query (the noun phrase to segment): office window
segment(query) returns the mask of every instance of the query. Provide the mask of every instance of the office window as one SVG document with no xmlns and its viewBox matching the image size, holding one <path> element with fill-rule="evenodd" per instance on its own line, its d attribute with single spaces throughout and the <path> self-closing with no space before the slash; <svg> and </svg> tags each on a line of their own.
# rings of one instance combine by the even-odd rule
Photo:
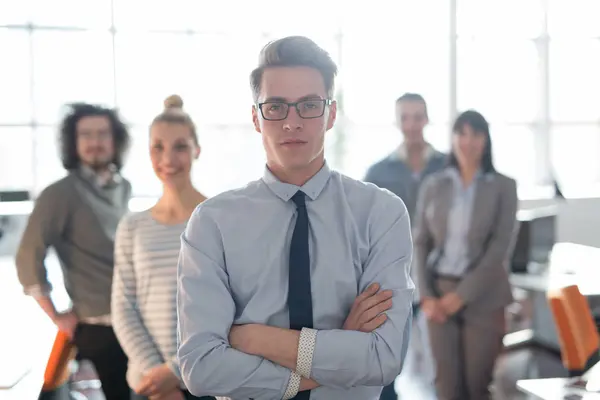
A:
<svg viewBox="0 0 600 400">
<path fill-rule="evenodd" d="M 598 24 L 598 17 L 600 14 L 600 3 L 596 0 L 547 0 L 548 4 L 548 33 L 553 38 L 565 38 L 569 37 L 574 38 L 596 38 L 600 37 L 600 24 Z"/>
<path fill-rule="evenodd" d="M 115 38 L 115 57 L 116 83 L 112 85 L 116 88 L 116 102 L 124 117 L 129 121 L 137 125 L 149 125 L 154 116 L 163 110 L 163 100 L 168 96 L 174 93 L 181 95 L 185 102 L 184 107 L 194 103 L 194 96 L 200 96 L 202 92 L 199 82 L 200 72 L 194 68 L 193 58 L 200 58 L 198 54 L 193 54 L 189 35 L 169 33 L 116 33 Z"/>
<path fill-rule="evenodd" d="M 543 0 L 505 0 L 501 1 L 493 0 L 457 0 L 457 34 L 462 38 L 467 37 L 509 39 L 534 39 L 543 33 Z"/>
<path fill-rule="evenodd" d="M 259 51 L 267 41 L 259 34 L 248 34 L 241 36 L 222 34 L 200 34 L 192 36 L 191 51 L 194 60 L 191 64 L 194 86 L 189 88 L 194 97 L 192 102 L 186 110 L 191 113 L 198 123 L 205 125 L 228 125 L 251 124 L 252 99 L 249 76 L 252 69 L 256 67 Z M 224 71 L 230 72 L 226 79 L 223 75 Z"/>
<path fill-rule="evenodd" d="M 33 172 L 34 153 L 33 148 L 34 142 L 31 128 L 27 127 L 0 127 L 0 161 L 0 190 L 28 190 L 33 186 L 34 170 Z M 11 145 L 4 145 L 9 143 Z"/>
<path fill-rule="evenodd" d="M 34 130 L 34 167 L 34 184 L 32 188 L 35 195 L 36 195 L 47 186 L 56 180 L 65 176 L 66 172 L 61 164 L 58 129 L 55 127 L 40 127 Z"/>
<path fill-rule="evenodd" d="M 21 1 L 4 1 L 0 2 L 0 26 L 9 25 L 23 25 L 28 23 L 30 19 L 30 15 L 31 5 L 32 0 L 23 0 Z"/>
<path fill-rule="evenodd" d="M 222 2 L 211 2 L 209 6 L 206 2 L 194 0 L 147 1 L 145 0 L 113 0 L 115 29 L 120 32 L 123 31 L 186 31 L 194 28 L 194 20 L 198 15 L 209 14 L 211 9 Z"/>
<path fill-rule="evenodd" d="M 344 129 L 343 161 L 339 167 L 344 173 L 357 179 L 362 179 L 371 164 L 383 158 L 392 152 L 398 145 L 401 141 L 401 136 L 399 131 L 392 125 L 373 124 L 369 125 L 365 124 L 350 124 Z"/>
<path fill-rule="evenodd" d="M 563 40 L 557 39 L 550 42 L 550 113 L 552 121 L 567 122 L 590 121 L 598 121 L 600 117 L 600 39 Z"/>
<path fill-rule="evenodd" d="M 31 88 L 31 62 L 29 47 L 29 32 L 18 30 L 0 29 L 0 47 L 3 55 L 1 63 L 2 73 L 0 73 L 0 111 L 0 124 L 29 124 L 32 117 Z"/>
<path fill-rule="evenodd" d="M 38 26 L 61 27 L 71 29 L 77 28 L 84 29 L 108 29 L 111 25 L 111 2 L 104 0 L 29 0 L 30 22 Z M 18 4 L 21 0 L 12 2 Z"/>
<path fill-rule="evenodd" d="M 539 57 L 534 41 L 520 40 L 459 39 L 457 43 L 457 104 L 459 112 L 473 108 L 480 112 L 490 121 L 523 123 L 535 121 L 540 112 L 539 108 L 540 78 Z"/>
<path fill-rule="evenodd" d="M 446 2 L 435 2 L 436 13 L 429 12 L 434 5 L 429 1 L 421 2 L 404 2 L 386 3 L 385 9 L 360 9 L 355 12 L 362 13 L 361 20 L 378 20 L 368 29 L 359 24 L 345 26 L 342 43 L 341 87 L 343 88 L 345 113 L 352 124 L 371 125 L 379 123 L 394 123 L 395 100 L 405 92 L 416 92 L 422 94 L 428 103 L 430 119 L 437 123 L 447 122 L 449 117 L 449 41 L 448 20 L 444 14 Z"/>
<path fill-rule="evenodd" d="M 193 181 L 202 192 L 210 196 L 215 195 L 225 190 L 243 186 L 250 181 L 263 177 L 265 158 L 260 134 L 254 131 L 253 126 L 249 125 L 214 126 L 202 128 L 199 134 L 202 150 L 199 160 L 195 163 L 193 173 Z"/>
<path fill-rule="evenodd" d="M 428 102 L 431 124 L 426 130 L 426 138 L 441 150 L 449 150 L 451 124 L 457 112 L 471 107 L 481 111 L 491 123 L 498 169 L 516 178 L 521 186 L 549 184 L 553 173 L 567 185 L 589 186 L 600 182 L 600 166 L 590 162 L 581 174 L 574 171 L 582 152 L 560 152 L 570 131 L 579 134 L 576 144 L 595 157 L 599 142 L 600 66 L 600 3 L 596 0 L 503 0 L 435 0 L 358 3 L 308 0 L 293 9 L 226 0 L 207 5 L 197 0 L 176 0 L 170 3 L 138 0 L 27 0 L 0 3 L 0 45 L 3 50 L 3 69 L 0 78 L 0 107 L 11 112 L 0 114 L 0 130 L 26 132 L 18 146 L 31 151 L 10 160 L 25 173 L 18 181 L 36 191 L 65 174 L 57 157 L 56 130 L 65 102 L 86 101 L 119 107 L 122 116 L 132 127 L 134 141 L 124 173 L 132 180 L 135 195 L 157 195 L 161 189 L 149 165 L 147 144 L 148 124 L 162 110 L 164 97 L 174 93 L 180 94 L 199 131 L 204 153 L 194 168 L 194 181 L 210 196 L 261 175 L 264 158 L 260 137 L 252 128 L 250 118 L 251 97 L 248 75 L 257 62 L 259 50 L 270 40 L 293 34 L 308 35 L 329 51 L 340 69 L 337 84 L 338 124 L 326 137 L 326 151 L 330 164 L 359 179 L 369 165 L 392 151 L 402 140 L 394 124 L 394 101 L 406 91 L 421 93 Z M 0 175 L 0 187 L 15 183 Z M 452 11 L 456 11 L 456 25 L 450 24 Z"/>
<path fill-rule="evenodd" d="M 149 133 L 148 126 L 140 125 L 130 127 L 131 143 L 130 150 L 127 155 L 124 166 L 121 172 L 128 179 L 132 185 L 132 191 L 136 196 L 149 197 L 156 196 L 161 190 L 161 186 L 153 171 L 149 155 Z"/>
<path fill-rule="evenodd" d="M 583 125 L 561 126 L 554 127 L 551 131 L 551 158 L 552 166 L 555 172 L 558 183 L 565 189 L 565 193 L 568 197 L 570 191 L 577 191 L 588 186 L 592 183 L 598 183 L 600 180 L 600 159 L 598 155 L 600 152 L 600 126 L 597 124 L 581 124 Z"/>
<path fill-rule="evenodd" d="M 300 3 L 286 7 L 272 6 L 266 7 L 262 6 L 256 7 L 251 2 L 243 7 L 239 6 L 235 0 L 228 0 L 229 4 L 237 4 L 232 8 L 238 8 L 247 15 L 247 19 L 232 30 L 243 33 L 242 27 L 251 30 L 259 29 L 268 35 L 277 38 L 289 35 L 305 35 L 311 37 L 317 37 L 325 35 L 333 35 L 337 33 L 344 17 L 352 7 L 351 2 L 340 0 L 305 0 Z M 260 21 L 260 27 L 255 25 L 255 21 Z"/>
<path fill-rule="evenodd" d="M 92 32 L 49 30 L 34 30 L 32 34 L 33 62 L 33 91 L 36 122 L 51 125 L 56 124 L 62 116 L 62 108 L 65 103 L 85 101 L 108 105 L 114 105 L 114 88 L 112 38 L 107 32 Z"/>
<path fill-rule="evenodd" d="M 447 40 L 434 40 L 419 43 L 409 42 L 399 43 L 397 48 L 393 48 L 391 44 L 379 47 L 372 46 L 378 41 L 379 34 L 358 33 L 345 36 L 345 46 L 342 51 L 343 57 L 343 71 L 342 86 L 344 93 L 345 112 L 351 122 L 359 125 L 380 122 L 393 123 L 395 116 L 395 100 L 405 92 L 416 92 L 422 94 L 428 103 L 430 118 L 434 121 L 445 122 L 448 118 L 448 81 L 447 76 L 448 66 L 446 54 L 447 50 Z"/>
<path fill-rule="evenodd" d="M 490 131 L 493 147 L 493 154 L 495 165 L 498 171 L 517 180 L 520 186 L 529 187 L 536 185 L 537 172 L 535 167 L 539 164 L 536 158 L 536 143 L 535 136 L 538 133 L 529 126 L 508 125 L 500 124 L 490 124 Z"/>
</svg>

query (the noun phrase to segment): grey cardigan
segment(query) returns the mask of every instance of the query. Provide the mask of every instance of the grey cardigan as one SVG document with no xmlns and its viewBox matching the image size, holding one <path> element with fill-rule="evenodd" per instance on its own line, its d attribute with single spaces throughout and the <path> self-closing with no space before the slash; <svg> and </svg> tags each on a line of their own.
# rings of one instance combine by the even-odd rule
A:
<svg viewBox="0 0 600 400">
<path fill-rule="evenodd" d="M 87 176 L 80 171 L 73 171 L 67 176 L 44 189 L 37 199 L 24 232 L 16 257 L 16 264 L 19 279 L 27 294 L 47 294 L 51 289 L 44 262 L 49 246 L 56 251 L 63 272 L 65 287 L 72 301 L 74 310 L 80 319 L 109 315 L 113 270 L 114 236 L 118 222 L 127 211 L 131 190 L 129 182 L 121 178 L 118 184 L 102 189 L 94 185 L 93 177 Z"/>
</svg>

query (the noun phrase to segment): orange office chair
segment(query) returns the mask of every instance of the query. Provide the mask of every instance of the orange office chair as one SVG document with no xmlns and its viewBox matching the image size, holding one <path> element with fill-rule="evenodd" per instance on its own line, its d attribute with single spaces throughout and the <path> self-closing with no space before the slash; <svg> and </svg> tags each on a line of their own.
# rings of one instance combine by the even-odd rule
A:
<svg viewBox="0 0 600 400">
<path fill-rule="evenodd" d="M 548 299 L 558 333 L 561 350 L 561 356 L 563 364 L 571 377 L 580 376 L 600 361 L 600 354 L 599 350 L 600 340 L 591 311 L 586 299 L 575 285 L 550 290 L 547 294 Z"/>
<path fill-rule="evenodd" d="M 73 359 L 75 352 L 75 347 L 69 339 L 67 335 L 59 331 L 57 334 L 46 368 L 44 376 L 43 392 L 51 392 L 66 383 L 70 377 L 69 362 Z"/>
</svg>

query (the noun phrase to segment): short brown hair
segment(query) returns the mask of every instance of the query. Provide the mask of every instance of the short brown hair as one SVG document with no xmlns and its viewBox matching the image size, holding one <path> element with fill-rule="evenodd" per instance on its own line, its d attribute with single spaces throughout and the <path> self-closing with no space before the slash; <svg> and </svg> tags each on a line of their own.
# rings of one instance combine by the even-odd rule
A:
<svg viewBox="0 0 600 400">
<path fill-rule="evenodd" d="M 318 70 L 323 77 L 326 91 L 329 98 L 333 97 L 335 86 L 335 77 L 337 74 L 337 67 L 328 52 L 318 46 L 315 42 L 308 38 L 303 36 L 289 36 L 268 43 L 260 52 L 258 67 L 251 72 L 250 81 L 254 101 L 257 101 L 260 92 L 263 73 L 265 69 L 272 67 L 310 67 Z"/>
<path fill-rule="evenodd" d="M 193 140 L 196 145 L 199 145 L 195 124 L 187 113 L 183 111 L 183 99 L 178 95 L 174 94 L 167 97 L 164 101 L 164 111 L 155 117 L 151 123 L 151 127 L 155 124 L 160 122 L 178 124 L 186 125 L 190 130 Z"/>
</svg>

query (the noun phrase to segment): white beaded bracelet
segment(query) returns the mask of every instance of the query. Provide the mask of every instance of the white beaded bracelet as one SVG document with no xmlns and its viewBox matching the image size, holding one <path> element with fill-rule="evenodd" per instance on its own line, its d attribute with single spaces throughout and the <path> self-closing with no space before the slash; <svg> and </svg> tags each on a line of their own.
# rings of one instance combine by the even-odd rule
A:
<svg viewBox="0 0 600 400">
<path fill-rule="evenodd" d="M 292 372 L 292 373 L 289 380 L 288 385 L 284 394 L 283 399 L 284 400 L 293 399 L 291 398 L 295 397 L 298 392 L 300 387 L 301 377 L 300 375 L 294 372 Z"/>
<path fill-rule="evenodd" d="M 296 371 L 299 375 L 307 379 L 310 379 L 314 351 L 316 342 L 317 330 L 308 328 L 302 328 L 299 341 Z"/>
</svg>

